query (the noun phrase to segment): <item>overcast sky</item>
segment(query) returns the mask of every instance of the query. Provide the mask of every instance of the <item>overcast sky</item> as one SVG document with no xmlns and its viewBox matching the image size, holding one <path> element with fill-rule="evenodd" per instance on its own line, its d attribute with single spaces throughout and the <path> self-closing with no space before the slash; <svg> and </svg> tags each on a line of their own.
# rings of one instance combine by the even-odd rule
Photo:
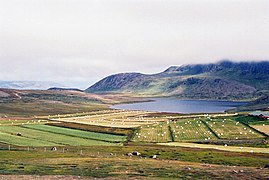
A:
<svg viewBox="0 0 269 180">
<path fill-rule="evenodd" d="M 154 73 L 162 71 L 172 65 L 214 62 L 224 59 L 240 60 L 269 60 L 269 0 L 261 0 L 165 0 L 161 1 L 149 0 L 91 0 L 0 0 L 0 80 L 31 80 L 60 82 L 69 86 L 84 88 L 88 87 L 96 81 L 110 74 L 121 72 L 133 72 Z"/>
</svg>

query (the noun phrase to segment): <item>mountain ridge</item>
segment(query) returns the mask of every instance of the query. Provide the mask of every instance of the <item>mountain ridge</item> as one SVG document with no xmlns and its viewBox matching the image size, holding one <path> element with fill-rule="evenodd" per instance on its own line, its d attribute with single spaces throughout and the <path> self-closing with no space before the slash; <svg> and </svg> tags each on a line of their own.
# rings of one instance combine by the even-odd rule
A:
<svg viewBox="0 0 269 180">
<path fill-rule="evenodd" d="M 269 91 L 269 66 L 269 61 L 253 62 L 243 62 L 221 61 L 217 63 L 185 65 L 179 66 L 171 66 L 162 72 L 154 74 L 130 73 L 122 73 L 116 74 L 106 77 L 85 90 L 86 92 L 97 93 L 109 93 L 113 92 L 122 93 L 131 93 L 140 96 L 156 97 L 157 96 L 174 96 L 179 98 L 198 99 L 213 99 L 230 100 L 251 99 L 260 97 L 263 94 L 267 94 Z"/>
</svg>

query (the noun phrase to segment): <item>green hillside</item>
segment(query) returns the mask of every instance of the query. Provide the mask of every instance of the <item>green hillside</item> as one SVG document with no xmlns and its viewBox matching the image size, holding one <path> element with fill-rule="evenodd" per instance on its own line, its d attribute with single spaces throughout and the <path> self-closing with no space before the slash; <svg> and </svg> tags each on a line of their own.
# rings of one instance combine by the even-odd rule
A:
<svg viewBox="0 0 269 180">
<path fill-rule="evenodd" d="M 149 75 L 138 73 L 122 73 L 109 76 L 103 79 L 87 89 L 86 92 L 97 93 L 109 93 L 113 92 L 122 93 L 131 93 L 140 96 L 152 97 L 155 96 L 173 96 L 181 98 L 196 99 L 210 99 L 233 100 L 248 100 L 257 98 L 267 94 L 269 91 L 269 62 L 244 62 L 236 63 L 228 61 L 223 61 L 215 64 L 200 64 L 194 65 L 172 66 L 163 72 Z"/>
</svg>

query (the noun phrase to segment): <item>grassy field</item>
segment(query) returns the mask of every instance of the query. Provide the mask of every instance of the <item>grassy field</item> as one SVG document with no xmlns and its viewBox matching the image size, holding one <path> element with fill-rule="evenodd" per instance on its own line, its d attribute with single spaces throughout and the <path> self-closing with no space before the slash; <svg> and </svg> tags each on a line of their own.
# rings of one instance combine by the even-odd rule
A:
<svg viewBox="0 0 269 180">
<path fill-rule="evenodd" d="M 264 119 L 257 117 L 245 115 L 240 115 L 236 116 L 230 118 L 236 121 L 240 121 L 239 122 L 251 125 L 261 125 L 266 124 L 264 125 L 269 125 L 269 121 L 268 119 Z"/>
<path fill-rule="evenodd" d="M 269 137 L 269 125 L 262 124 L 264 125 L 254 125 L 250 126 L 258 130 L 259 131 L 264 133 L 268 135 Z"/>
<path fill-rule="evenodd" d="M 184 147 L 196 148 L 209 149 L 213 149 L 226 151 L 237 152 L 241 152 L 258 153 L 269 153 L 269 149 L 267 148 L 262 148 L 248 147 L 230 146 L 216 145 L 206 144 L 188 143 L 170 142 L 172 143 L 158 143 L 158 144 L 167 146 Z"/>
<path fill-rule="evenodd" d="M 4 125 L 17 125 L 32 124 L 41 124 L 48 123 L 48 121 L 46 120 L 28 119 L 30 120 L 20 120 L 12 119 L 10 120 L 0 120 L 0 126 L 2 125 L 6 126 Z"/>
<path fill-rule="evenodd" d="M 140 127 L 138 131 L 135 134 L 133 141 L 138 142 L 167 142 L 172 141 L 171 135 L 169 130 L 169 126 L 165 123 L 160 123 L 156 125 L 148 125 Z"/>
<path fill-rule="evenodd" d="M 248 140 L 263 139 L 266 137 L 254 129 L 246 125 L 232 119 L 227 119 L 230 117 L 213 117 L 215 118 L 207 117 L 198 117 L 194 118 L 187 118 L 183 119 L 179 118 L 169 118 L 172 120 L 167 120 L 161 123 L 156 121 L 157 124 L 151 125 L 146 125 L 142 126 L 134 136 L 133 141 L 138 142 L 138 141 L 145 142 L 198 142 L 208 142 L 220 140 Z"/>
<path fill-rule="evenodd" d="M 202 120 L 208 125 L 208 127 L 212 129 L 217 136 L 221 139 L 253 139 L 264 138 L 264 136 L 262 134 L 258 133 L 254 130 L 245 125 L 231 119 L 221 118 L 207 118 Z"/>
<path fill-rule="evenodd" d="M 0 174 L 25 175 L 33 174 L 44 175 L 67 175 L 80 176 L 80 178 L 104 178 L 127 179 L 145 179 L 149 178 L 154 179 L 232 179 L 240 177 L 240 179 L 265 179 L 269 175 L 268 171 L 259 168 L 269 163 L 268 154 L 256 154 L 246 153 L 224 152 L 215 150 L 191 148 L 160 146 L 143 146 L 105 147 L 94 146 L 92 147 L 86 147 L 82 148 L 83 152 L 81 155 L 80 150 L 67 147 L 66 152 L 58 151 L 54 152 L 50 151 L 44 152 L 44 148 L 38 148 L 34 150 L 26 151 L 8 151 L 2 150 L 0 154 Z M 128 157 L 123 154 L 134 151 L 141 152 L 143 158 L 137 157 Z M 158 159 L 150 159 L 149 157 L 154 154 L 158 155 Z M 244 173 L 236 173 L 241 171 Z"/>
<path fill-rule="evenodd" d="M 207 128 L 201 120 L 191 119 L 183 119 L 185 120 L 177 121 L 172 121 L 170 124 L 171 129 L 174 140 L 175 141 L 203 141 L 214 140 L 218 138 L 211 132 L 209 128 Z"/>
<path fill-rule="evenodd" d="M 26 137 L 20 137 L 10 133 L 6 133 L 0 132 L 0 142 L 8 144 L 16 145 L 21 146 L 56 146 L 60 145 L 60 144 L 53 142 L 46 141 L 38 139 L 34 139 Z"/>
<path fill-rule="evenodd" d="M 165 120 L 163 118 L 155 117 L 157 118 L 151 117 L 147 117 L 145 116 L 149 113 L 148 112 L 142 111 L 127 111 L 118 110 L 120 111 L 111 110 L 110 112 L 106 110 L 106 113 L 100 114 L 86 115 L 86 116 L 59 118 L 51 118 L 51 120 L 59 122 L 65 122 L 78 123 L 90 125 L 101 126 L 111 127 L 130 128 L 135 128 L 143 125 L 152 124 L 156 122 L 160 122 Z"/>
<path fill-rule="evenodd" d="M 102 141 L 92 140 L 94 139 L 88 139 L 77 137 L 66 135 L 48 132 L 17 126 L 0 126 L 0 131 L 2 134 L 6 134 L 6 136 L 11 137 L 7 140 L 3 140 L 1 141 L 9 144 L 20 145 L 21 145 L 20 139 L 25 139 L 24 144 L 29 146 L 33 145 L 31 142 L 32 140 L 36 142 L 40 141 L 40 144 L 37 145 L 40 146 L 43 144 L 43 146 L 47 146 L 53 144 L 64 145 L 77 146 L 81 146 L 102 145 L 117 145 L 114 143 L 110 143 Z M 20 136 L 16 136 L 19 132 Z M 14 142 L 13 140 L 14 137 Z"/>
<path fill-rule="evenodd" d="M 48 116 L 39 117 L 35 120 L 3 120 L 0 129 L 0 174 L 11 175 L 30 175 L 35 174 L 44 175 L 44 179 L 50 178 L 46 175 L 70 175 L 83 178 L 90 178 L 141 179 L 145 178 L 160 179 L 232 179 L 240 177 L 240 179 L 264 179 L 269 176 L 269 172 L 259 169 L 269 162 L 268 148 L 261 148 L 191 143 L 194 142 L 207 143 L 227 140 L 232 141 L 264 139 L 265 137 L 247 125 L 243 124 L 231 117 L 208 117 L 204 115 L 184 116 L 169 114 L 157 114 L 141 111 L 103 110 L 101 111 L 49 116 L 52 121 L 48 120 Z M 141 157 L 125 155 L 135 151 L 141 152 Z M 49 151 L 52 146 L 58 147 L 58 151 Z M 153 155 L 157 155 L 157 159 L 149 158 Z M 7 150 L 11 144 L 11 151 Z"/>
<path fill-rule="evenodd" d="M 113 142 L 123 142 L 127 140 L 127 136 L 119 135 L 108 134 L 92 132 L 65 128 L 58 127 L 46 125 L 23 125 L 23 127 L 24 127 L 37 130 L 40 131 L 48 132 L 52 133 L 66 135 L 81 138 L 91 139 L 104 141 Z"/>
</svg>

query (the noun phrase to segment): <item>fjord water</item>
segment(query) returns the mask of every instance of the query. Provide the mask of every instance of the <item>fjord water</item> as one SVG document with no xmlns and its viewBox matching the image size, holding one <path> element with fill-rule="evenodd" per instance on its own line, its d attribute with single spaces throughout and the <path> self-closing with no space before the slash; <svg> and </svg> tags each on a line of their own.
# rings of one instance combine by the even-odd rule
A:
<svg viewBox="0 0 269 180">
<path fill-rule="evenodd" d="M 121 104 L 112 106 L 112 108 L 118 109 L 133 110 L 137 110 L 154 111 L 163 112 L 184 113 L 212 113 L 223 112 L 226 110 L 234 108 L 243 105 L 248 104 L 245 102 L 223 101 L 200 100 L 181 100 L 173 98 L 152 98 L 153 101 L 149 102 L 145 102 L 126 104 Z"/>
</svg>

